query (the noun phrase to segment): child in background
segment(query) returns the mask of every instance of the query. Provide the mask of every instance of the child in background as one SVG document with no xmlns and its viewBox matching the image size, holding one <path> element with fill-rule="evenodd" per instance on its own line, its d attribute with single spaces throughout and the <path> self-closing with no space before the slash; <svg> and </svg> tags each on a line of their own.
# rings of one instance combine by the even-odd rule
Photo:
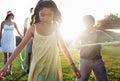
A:
<svg viewBox="0 0 120 81">
<path fill-rule="evenodd" d="M 80 64 L 81 78 L 77 79 L 77 81 L 88 81 L 91 71 L 93 71 L 94 72 L 96 81 L 108 81 L 106 70 L 103 59 L 102 60 L 101 51 L 102 45 L 93 45 L 89 46 L 86 46 L 80 47 Z M 104 32 L 100 30 L 98 30 L 94 27 L 95 23 L 95 20 L 93 16 L 91 15 L 85 15 L 83 18 L 83 22 L 86 28 L 86 29 L 79 38 L 78 40 L 80 40 L 82 45 L 87 44 L 95 43 L 104 42 L 111 41 L 114 39 L 111 36 Z"/>
<path fill-rule="evenodd" d="M 32 44 L 33 38 L 31 38 L 27 44 L 25 48 L 26 54 L 26 66 L 25 70 L 28 74 L 29 73 L 30 63 L 30 59 L 32 52 Z M 23 35 L 25 36 L 26 33 L 30 26 L 31 15 L 28 17 L 26 18 L 24 22 L 24 26 Z M 33 13 L 34 9 L 32 8 L 30 8 L 30 13 L 31 14 Z"/>
<path fill-rule="evenodd" d="M 17 24 L 11 20 L 15 19 L 14 18 L 14 13 L 13 15 L 12 11 L 8 11 L 7 14 L 6 18 L 5 19 L 1 24 L 0 39 L 1 43 L 0 44 L 2 47 L 2 51 L 4 54 L 4 64 L 6 64 L 6 62 L 7 62 L 9 58 L 12 54 L 16 46 L 16 39 L 14 31 L 15 28 L 17 32 L 22 39 L 22 36 L 18 29 Z M 9 64 L 8 70 L 5 74 L 5 76 L 10 75 L 12 75 L 12 64 Z"/>
</svg>

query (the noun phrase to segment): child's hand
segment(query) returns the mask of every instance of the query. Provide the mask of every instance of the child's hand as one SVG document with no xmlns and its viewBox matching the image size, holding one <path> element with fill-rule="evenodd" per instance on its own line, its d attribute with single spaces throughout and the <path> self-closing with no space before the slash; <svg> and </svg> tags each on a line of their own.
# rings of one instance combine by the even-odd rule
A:
<svg viewBox="0 0 120 81">
<path fill-rule="evenodd" d="M 77 67 L 73 64 L 72 63 L 72 67 L 75 73 L 77 78 L 80 78 L 81 76 L 81 74 Z"/>
<path fill-rule="evenodd" d="M 5 79 L 4 74 L 7 70 L 7 67 L 4 66 L 0 71 L 0 79 L 4 80 Z"/>
<path fill-rule="evenodd" d="M 2 75 L 4 75 L 3 71 L 1 74 L 0 72 L 0 79 L 5 80 L 5 77 Z"/>
<path fill-rule="evenodd" d="M 76 72 L 77 79 L 78 78 L 82 77 L 81 76 L 81 74 L 79 70 Z"/>
</svg>

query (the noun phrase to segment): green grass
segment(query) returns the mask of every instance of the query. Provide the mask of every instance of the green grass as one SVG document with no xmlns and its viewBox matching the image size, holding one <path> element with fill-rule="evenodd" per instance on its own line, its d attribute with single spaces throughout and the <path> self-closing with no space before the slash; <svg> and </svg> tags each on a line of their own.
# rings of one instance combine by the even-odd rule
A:
<svg viewBox="0 0 120 81">
<path fill-rule="evenodd" d="M 106 65 L 107 74 L 108 74 L 109 81 L 120 81 L 120 47 L 116 47 L 106 46 L 102 49 L 102 54 L 104 61 Z M 13 75 L 8 77 L 7 77 L 5 81 L 27 81 L 28 75 L 29 74 L 27 74 L 22 70 L 19 61 L 20 63 L 19 58 L 20 60 L 19 55 L 16 60 L 13 63 Z M 75 81 L 75 75 L 69 63 L 60 51 L 61 62 L 63 74 L 63 81 Z M 79 54 L 77 50 L 70 50 L 71 55 L 74 61 L 77 66 L 78 68 L 79 66 Z M 2 68 L 3 64 L 3 54 L 0 54 L 0 68 Z M 95 81 L 94 79 L 94 75 L 92 72 L 89 79 L 89 81 Z M 23 57 L 25 55 L 23 51 L 23 55 L 22 53 Z"/>
<path fill-rule="evenodd" d="M 120 47 L 114 47 L 110 46 L 108 47 L 104 47 L 104 49 L 102 51 L 103 58 L 106 64 L 107 72 L 109 80 L 110 81 L 120 81 Z"/>
</svg>

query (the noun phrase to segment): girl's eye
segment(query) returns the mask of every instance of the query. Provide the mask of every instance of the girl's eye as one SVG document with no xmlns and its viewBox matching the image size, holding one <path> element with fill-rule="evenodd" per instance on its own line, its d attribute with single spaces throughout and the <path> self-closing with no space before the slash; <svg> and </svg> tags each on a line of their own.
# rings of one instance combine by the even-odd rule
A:
<svg viewBox="0 0 120 81">
<path fill-rule="evenodd" d="M 51 14 L 47 14 L 41 13 L 39 14 L 43 17 L 46 16 L 51 17 L 53 15 Z"/>
<path fill-rule="evenodd" d="M 40 14 L 41 16 L 45 16 L 45 14 L 41 13 Z"/>
</svg>

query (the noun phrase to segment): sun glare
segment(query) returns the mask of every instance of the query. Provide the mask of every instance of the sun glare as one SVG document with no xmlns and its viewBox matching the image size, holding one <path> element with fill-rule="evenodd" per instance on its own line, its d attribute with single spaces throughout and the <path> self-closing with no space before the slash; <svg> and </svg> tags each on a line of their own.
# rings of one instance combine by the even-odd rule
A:
<svg viewBox="0 0 120 81">
<path fill-rule="evenodd" d="M 62 22 L 60 30 L 64 40 L 70 40 L 68 41 L 76 39 L 81 33 L 82 30 L 84 30 L 84 28 L 81 23 L 79 19 L 78 18 L 78 21 L 76 17 L 76 21 L 75 22 L 73 18 L 73 22 L 70 18 L 66 18 L 66 16 L 63 16 L 63 22 Z M 77 20 L 78 22 L 76 22 Z"/>
<path fill-rule="evenodd" d="M 106 29 L 106 31 L 112 31 L 110 32 L 120 33 L 120 29 Z"/>
<path fill-rule="evenodd" d="M 85 15 L 88 15 L 89 14 L 94 16 L 96 21 L 101 19 L 104 18 L 105 15 L 109 15 L 111 13 L 118 13 L 120 12 L 119 9 L 119 3 L 115 3 L 114 5 L 114 0 L 99 0 L 101 1 L 94 0 L 90 1 L 92 0 L 81 0 L 83 1 L 77 0 L 54 0 L 57 4 L 62 14 L 62 16 L 63 22 L 61 26 L 61 31 L 62 35 L 65 40 L 71 40 L 77 37 L 84 28 L 80 19 Z"/>
</svg>

